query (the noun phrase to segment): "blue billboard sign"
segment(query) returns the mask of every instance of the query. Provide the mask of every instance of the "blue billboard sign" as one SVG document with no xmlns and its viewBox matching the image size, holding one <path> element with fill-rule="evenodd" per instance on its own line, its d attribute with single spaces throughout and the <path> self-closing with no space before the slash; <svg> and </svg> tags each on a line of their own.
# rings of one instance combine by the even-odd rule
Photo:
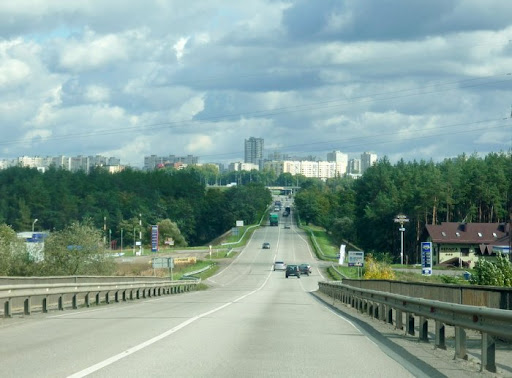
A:
<svg viewBox="0 0 512 378">
<path fill-rule="evenodd" d="M 158 225 L 152 225 L 151 228 L 151 251 L 154 252 L 158 252 L 159 248 L 159 238 Z"/>
<path fill-rule="evenodd" d="M 421 245 L 421 252 L 422 274 L 424 275 L 432 275 L 432 243 L 430 242 L 422 242 Z"/>
</svg>

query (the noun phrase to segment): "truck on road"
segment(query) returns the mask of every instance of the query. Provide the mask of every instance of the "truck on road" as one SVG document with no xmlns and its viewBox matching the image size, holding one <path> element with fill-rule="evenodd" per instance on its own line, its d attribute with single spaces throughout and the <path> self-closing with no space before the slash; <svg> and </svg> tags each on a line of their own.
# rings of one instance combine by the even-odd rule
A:
<svg viewBox="0 0 512 378">
<path fill-rule="evenodd" d="M 271 226 L 278 226 L 278 217 L 279 219 L 278 213 L 270 213 L 269 218 L 270 227 Z"/>
</svg>

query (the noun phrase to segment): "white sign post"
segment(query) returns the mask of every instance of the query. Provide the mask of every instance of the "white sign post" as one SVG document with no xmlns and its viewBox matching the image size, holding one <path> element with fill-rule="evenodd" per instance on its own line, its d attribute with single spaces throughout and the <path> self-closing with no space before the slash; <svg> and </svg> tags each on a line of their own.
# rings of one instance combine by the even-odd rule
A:
<svg viewBox="0 0 512 378">
<path fill-rule="evenodd" d="M 340 245 L 339 260 L 339 265 L 343 265 L 345 258 L 345 253 L 346 245 L 342 244 Z"/>
<path fill-rule="evenodd" d="M 410 222 L 406 215 L 400 214 L 395 217 L 394 219 L 395 224 L 396 223 L 400 223 L 400 227 L 399 230 L 401 234 L 401 265 L 403 265 L 404 255 L 404 236 L 405 228 L 403 227 L 404 223 Z"/>
</svg>

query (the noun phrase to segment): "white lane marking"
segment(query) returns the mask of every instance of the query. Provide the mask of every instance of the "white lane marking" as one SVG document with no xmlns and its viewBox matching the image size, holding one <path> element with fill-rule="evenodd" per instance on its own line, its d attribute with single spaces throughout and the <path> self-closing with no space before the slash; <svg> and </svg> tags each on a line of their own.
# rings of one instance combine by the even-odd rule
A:
<svg viewBox="0 0 512 378">
<path fill-rule="evenodd" d="M 124 358 L 141 350 L 169 336 L 202 318 L 212 314 L 240 301 L 253 294 L 261 290 L 267 283 L 270 277 L 270 273 L 261 286 L 256 289 L 218 307 L 189 319 L 178 325 L 134 347 L 128 349 L 118 354 L 69 376 L 67 378 L 78 378 L 85 377 Z"/>
</svg>

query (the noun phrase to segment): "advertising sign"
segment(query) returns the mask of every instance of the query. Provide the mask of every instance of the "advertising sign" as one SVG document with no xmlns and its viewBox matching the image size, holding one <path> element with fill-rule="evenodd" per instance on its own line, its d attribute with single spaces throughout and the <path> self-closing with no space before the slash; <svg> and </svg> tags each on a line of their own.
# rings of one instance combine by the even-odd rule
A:
<svg viewBox="0 0 512 378">
<path fill-rule="evenodd" d="M 159 249 L 158 237 L 159 237 L 158 229 L 158 225 L 152 225 L 151 228 L 151 251 L 153 252 L 157 252 Z"/>
<path fill-rule="evenodd" d="M 364 251 L 348 251 L 348 266 L 351 267 L 363 267 L 364 265 Z"/>
<path fill-rule="evenodd" d="M 422 242 L 421 245 L 421 254 L 422 270 L 422 274 L 425 275 L 432 275 L 432 243 L 430 242 Z"/>
</svg>

